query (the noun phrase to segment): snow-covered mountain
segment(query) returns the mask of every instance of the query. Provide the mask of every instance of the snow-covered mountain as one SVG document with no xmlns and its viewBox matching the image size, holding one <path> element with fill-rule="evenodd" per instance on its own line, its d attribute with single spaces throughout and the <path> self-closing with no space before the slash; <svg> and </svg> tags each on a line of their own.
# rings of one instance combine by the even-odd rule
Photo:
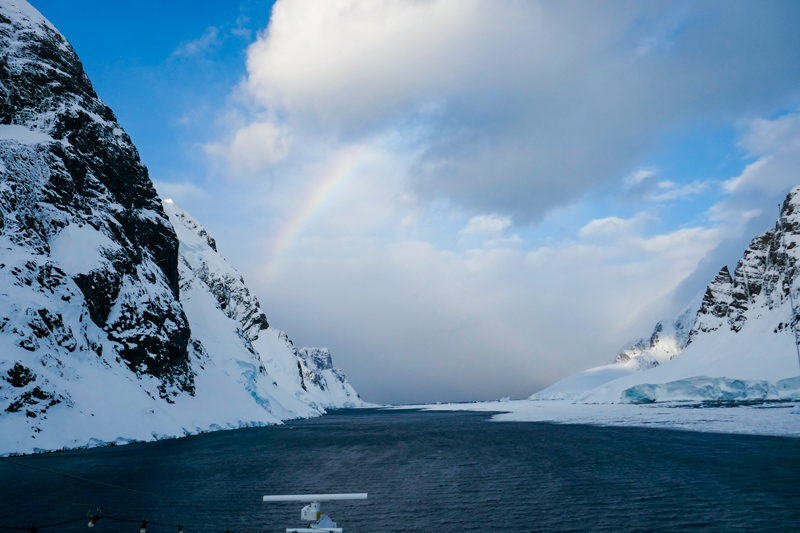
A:
<svg viewBox="0 0 800 533">
<path fill-rule="evenodd" d="M 533 395 L 530 399 L 570 399 L 583 402 L 629 402 L 640 403 L 673 400 L 800 399 L 800 369 L 794 333 L 800 313 L 793 313 L 791 296 L 796 302 L 795 312 L 800 310 L 800 193 L 799 186 L 787 195 L 775 227 L 756 237 L 745 251 L 732 277 L 727 267 L 723 267 L 701 296 L 695 299 L 676 320 L 658 322 L 651 337 L 633 343 L 619 354 L 615 363 L 587 370 L 570 376 Z"/>
<path fill-rule="evenodd" d="M 163 200 L 164 209 L 174 227 L 180 243 L 180 289 L 181 301 L 196 339 L 200 341 L 205 351 L 213 354 L 212 362 L 219 366 L 223 360 L 230 359 L 233 367 L 242 369 L 242 381 L 258 404 L 271 404 L 269 397 L 277 398 L 279 406 L 291 406 L 299 400 L 300 404 L 280 418 L 293 418 L 310 406 L 320 412 L 327 407 L 356 407 L 365 405 L 340 370 L 333 366 L 330 353 L 326 348 L 303 348 L 298 351 L 285 333 L 270 327 L 257 299 L 250 292 L 241 276 L 216 250 L 216 243 L 203 226 L 170 200 Z M 287 397 L 281 397 L 282 391 L 292 393 Z"/>
<path fill-rule="evenodd" d="M 658 322 L 650 336 L 637 339 L 628 343 L 620 352 L 613 363 L 589 369 L 569 376 L 530 397 L 532 399 L 579 399 L 588 391 L 615 379 L 657 367 L 673 359 L 689 344 L 690 334 L 698 311 L 702 301 L 701 293 L 681 312 L 677 319 L 672 320 L 666 319 Z"/>
<path fill-rule="evenodd" d="M 82 446 L 96 442 L 143 440 L 220 428 L 275 423 L 283 419 L 318 415 L 327 406 L 360 405 L 360 400 L 344 378 L 336 387 L 308 386 L 307 381 L 327 382 L 329 370 L 310 366 L 284 333 L 274 330 L 238 273 L 215 252 L 215 243 L 198 223 L 168 202 L 163 207 L 137 151 L 109 108 L 97 97 L 79 59 L 63 36 L 28 3 L 18 0 L 0 2 L 0 369 L 0 453 Z"/>
<path fill-rule="evenodd" d="M 358 395 L 341 370 L 333 366 L 330 351 L 326 348 L 310 348 L 304 347 L 299 350 L 301 372 L 308 392 L 322 407 L 354 407 L 363 405 Z"/>
</svg>

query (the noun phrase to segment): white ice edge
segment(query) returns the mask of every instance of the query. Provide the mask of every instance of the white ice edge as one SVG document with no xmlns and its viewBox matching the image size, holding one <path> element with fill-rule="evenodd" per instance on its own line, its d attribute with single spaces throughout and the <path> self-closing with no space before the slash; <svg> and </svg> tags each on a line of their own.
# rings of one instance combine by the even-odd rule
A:
<svg viewBox="0 0 800 533">
<path fill-rule="evenodd" d="M 433 404 L 410 406 L 394 406 L 388 409 L 405 409 L 414 408 L 429 411 L 462 411 L 495 413 L 490 420 L 497 422 L 539 422 L 599 426 L 656 428 L 713 433 L 792 437 L 800 437 L 800 405 L 795 402 L 786 402 L 758 405 L 742 405 L 734 407 L 715 407 L 703 406 L 697 402 L 674 402 L 642 405 L 628 404 L 581 404 L 566 400 L 514 400 L 456 404 Z"/>
</svg>

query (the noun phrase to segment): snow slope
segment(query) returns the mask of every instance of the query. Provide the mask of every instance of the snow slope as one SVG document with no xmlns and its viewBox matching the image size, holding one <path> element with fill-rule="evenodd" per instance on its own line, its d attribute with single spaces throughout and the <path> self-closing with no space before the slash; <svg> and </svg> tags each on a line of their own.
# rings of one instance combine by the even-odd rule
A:
<svg viewBox="0 0 800 533">
<path fill-rule="evenodd" d="M 702 302 L 702 294 L 696 297 L 675 320 L 662 320 L 657 323 L 651 335 L 631 342 L 618 354 L 614 363 L 593 368 L 571 375 L 543 390 L 532 395 L 530 399 L 545 399 L 549 400 L 562 399 L 579 399 L 588 391 L 611 381 L 657 367 L 672 360 L 688 345 L 695 318 Z"/>
<path fill-rule="evenodd" d="M 779 220 L 773 228 L 753 239 L 732 275 L 725 266 L 709 285 L 698 305 L 696 300 L 668 329 L 659 322 L 649 344 L 642 342 L 622 352 L 616 363 L 572 375 L 530 397 L 534 400 L 570 399 L 582 402 L 621 402 L 644 403 L 663 401 L 800 399 L 800 369 L 794 332 L 799 317 L 793 313 L 790 293 L 800 305 L 798 271 L 800 259 L 800 186 L 790 192 L 783 204 Z M 633 364 L 629 361 L 643 357 L 652 358 L 657 365 Z"/>
<path fill-rule="evenodd" d="M 133 145 L 111 111 L 96 95 L 80 61 L 65 38 L 29 4 L 20 0 L 0 1 L 0 265 L 0 454 L 177 436 L 207 430 L 276 423 L 283 419 L 319 415 L 326 406 L 360 405 L 357 394 L 329 393 L 306 385 L 306 379 L 322 379 L 324 370 L 308 368 L 286 335 L 272 328 L 239 274 L 216 253 L 214 242 L 196 221 L 170 204 L 166 212 Z"/>
<path fill-rule="evenodd" d="M 256 297 L 250 293 L 241 276 L 216 250 L 216 242 L 199 222 L 175 205 L 172 200 L 163 200 L 163 207 L 174 227 L 180 243 L 181 300 L 195 338 L 203 345 L 205 365 L 211 367 L 227 365 L 227 375 L 237 375 L 237 381 L 245 386 L 255 402 L 283 419 L 319 414 L 332 407 L 359 407 L 365 405 L 340 370 L 333 367 L 328 349 L 303 348 L 298 352 L 286 334 L 270 327 Z"/>
</svg>

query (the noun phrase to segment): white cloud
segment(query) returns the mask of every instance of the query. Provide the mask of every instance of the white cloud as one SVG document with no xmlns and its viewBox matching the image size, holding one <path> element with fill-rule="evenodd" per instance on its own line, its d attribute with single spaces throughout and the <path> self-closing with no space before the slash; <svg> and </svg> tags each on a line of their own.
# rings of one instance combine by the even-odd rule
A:
<svg viewBox="0 0 800 533">
<path fill-rule="evenodd" d="M 292 140 L 284 129 L 270 120 L 261 122 L 253 122 L 235 131 L 231 139 L 226 143 L 211 143 L 204 146 L 206 153 L 221 159 L 226 163 L 226 167 L 230 177 L 252 177 L 262 175 L 266 170 L 286 157 Z"/>
<path fill-rule="evenodd" d="M 800 60 L 784 51 L 797 43 L 791 17 L 778 6 L 695 4 L 616 2 L 520 2 L 512 0 L 342 1 L 297 0 L 276 2 L 268 27 L 248 49 L 248 76 L 240 89 L 256 112 L 275 113 L 298 146 L 358 141 L 396 129 L 414 138 L 417 161 L 405 174 L 422 202 L 444 198 L 472 213 L 490 212 L 522 222 L 539 219 L 549 210 L 568 203 L 598 184 L 616 179 L 651 150 L 666 132 L 702 120 L 731 120 L 756 109 L 771 109 L 800 82 Z M 695 194 L 699 187 L 676 187 L 652 197 L 657 202 Z"/>
<path fill-rule="evenodd" d="M 589 222 L 579 230 L 579 237 L 582 239 L 593 239 L 607 237 L 617 238 L 626 235 L 641 232 L 649 222 L 656 220 L 654 215 L 645 212 L 641 212 L 629 219 L 624 219 L 614 216 L 607 217 L 593 220 Z"/>
<path fill-rule="evenodd" d="M 303 345 L 326 345 L 368 401 L 469 399 L 525 395 L 569 373 L 612 360 L 618 347 L 631 337 L 642 335 L 671 307 L 670 296 L 724 240 L 743 231 L 755 212 L 749 188 L 767 177 L 764 168 L 783 160 L 789 170 L 791 127 L 755 122 L 741 144 L 755 158 L 772 158 L 726 190 L 732 195 L 708 212 L 708 222 L 656 230 L 653 202 L 679 201 L 711 189 L 713 183 L 661 179 L 658 168 L 643 165 L 665 133 L 705 121 L 718 124 L 772 108 L 800 79 L 800 64 L 785 52 L 796 39 L 796 25 L 773 5 L 711 4 L 547 2 L 432 0 L 424 2 L 278 0 L 269 27 L 248 50 L 247 77 L 232 100 L 237 107 L 224 117 L 225 138 L 205 146 L 226 175 L 258 176 L 271 171 L 271 180 L 216 183 L 240 192 L 218 209 L 245 222 L 221 226 L 220 243 L 233 242 L 230 256 L 259 294 L 272 323 Z M 586 222 L 577 208 L 599 184 L 620 182 L 642 211 L 632 218 L 612 216 Z M 560 207 L 567 213 L 540 245 L 527 238 L 536 228 L 525 223 L 549 217 Z M 364 156 L 334 183 L 324 180 L 353 146 L 367 146 Z M 475 239 L 484 246 L 464 250 Z"/>
<path fill-rule="evenodd" d="M 500 217 L 493 215 L 481 215 L 470 218 L 467 224 L 459 233 L 468 235 L 470 234 L 491 235 L 500 233 L 511 225 L 511 221 L 510 217 Z"/>
<path fill-rule="evenodd" d="M 710 190 L 712 186 L 712 182 L 706 181 L 696 181 L 681 185 L 668 181 L 663 181 L 658 183 L 659 192 L 647 195 L 645 199 L 655 202 L 660 202 L 678 199 L 679 198 L 693 196 L 704 193 Z"/>
<path fill-rule="evenodd" d="M 721 201 L 709 213 L 709 224 L 653 231 L 660 219 L 649 209 L 630 217 L 611 216 L 589 221 L 578 232 L 580 240 L 555 239 L 550 246 L 534 245 L 518 235 L 502 239 L 511 226 L 510 218 L 495 214 L 470 217 L 442 202 L 437 209 L 422 209 L 403 185 L 406 163 L 383 138 L 364 145 L 332 152 L 304 166 L 287 167 L 285 179 L 248 186 L 235 207 L 235 216 L 260 231 L 243 231 L 241 225 L 229 229 L 238 243 L 230 257 L 260 296 L 273 326 L 287 330 L 299 345 L 325 344 L 367 400 L 392 402 L 524 396 L 571 372 L 612 361 L 617 350 L 630 338 L 648 334 L 655 321 L 675 310 L 671 295 L 709 258 L 713 272 L 700 274 L 694 291 L 701 290 L 725 262 L 712 255 L 721 243 L 746 233 L 749 240 L 756 232 L 746 227 L 758 212 L 732 209 L 738 205 Z M 286 223 L 302 208 L 331 170 L 343 159 L 357 161 L 308 216 L 290 244 L 275 255 L 277 237 L 285 233 Z M 486 238 L 482 248 L 463 249 L 455 240 L 470 236 Z M 684 186 L 660 179 L 656 190 L 670 191 Z M 572 216 L 580 216 L 581 205 L 572 209 Z M 744 248 L 736 245 L 734 261 Z M 344 156 L 349 153 L 359 153 L 355 160 Z M 685 305 L 694 292 L 676 305 Z M 228 239 L 214 234 L 223 245 Z"/>
<path fill-rule="evenodd" d="M 797 184 L 800 180 L 798 172 L 800 168 L 800 112 L 795 112 L 773 120 L 757 119 L 749 123 L 745 134 L 739 144 L 747 152 L 748 156 L 756 158 L 753 162 L 749 163 L 740 175 L 732 178 L 723 184 L 728 193 L 740 194 L 749 191 L 757 191 L 768 194 L 775 194 Z"/>
<path fill-rule="evenodd" d="M 195 39 L 183 42 L 171 53 L 170 58 L 187 57 L 199 55 L 205 53 L 219 45 L 220 41 L 219 36 L 219 28 L 212 26 L 207 27 L 202 36 Z"/>
<path fill-rule="evenodd" d="M 636 170 L 622 178 L 623 190 L 627 196 L 637 197 L 650 202 L 662 202 L 669 201 L 684 197 L 694 196 L 708 191 L 713 184 L 708 181 L 695 181 L 684 184 L 679 184 L 669 180 L 660 180 L 657 167 L 647 167 Z"/>
<path fill-rule="evenodd" d="M 231 29 L 231 34 L 242 39 L 246 41 L 250 40 L 253 32 L 245 25 L 250 22 L 250 18 L 243 14 L 240 14 L 236 20 L 235 27 Z"/>
<path fill-rule="evenodd" d="M 657 173 L 655 168 L 643 168 L 635 171 L 628 175 L 623 178 L 623 183 L 629 187 L 641 184 L 643 182 L 650 179 L 657 178 Z"/>
<path fill-rule="evenodd" d="M 671 309 L 667 298 L 724 236 L 714 229 L 695 227 L 642 238 L 639 230 L 654 218 L 645 212 L 603 229 L 601 223 L 590 224 L 596 238 L 535 247 L 518 235 L 503 239 L 511 221 L 495 215 L 457 219 L 453 211 L 422 210 L 401 193 L 403 164 L 376 142 L 363 151 L 349 173 L 304 218 L 289 243 L 279 242 L 290 223 L 342 156 L 337 152 L 292 174 L 292 179 L 227 186 L 241 188 L 243 199 L 222 208 L 230 219 L 241 219 L 246 226 L 221 227 L 230 236 L 208 227 L 222 247 L 230 240 L 239 244 L 225 254 L 241 271 L 262 302 L 273 326 L 286 330 L 298 345 L 326 345 L 367 400 L 392 402 L 524 396 L 571 372 L 612 361 L 618 349 L 631 337 L 647 334 L 654 322 Z M 471 225 L 479 238 L 488 237 L 482 247 L 464 249 L 455 242 L 454 233 Z"/>
</svg>

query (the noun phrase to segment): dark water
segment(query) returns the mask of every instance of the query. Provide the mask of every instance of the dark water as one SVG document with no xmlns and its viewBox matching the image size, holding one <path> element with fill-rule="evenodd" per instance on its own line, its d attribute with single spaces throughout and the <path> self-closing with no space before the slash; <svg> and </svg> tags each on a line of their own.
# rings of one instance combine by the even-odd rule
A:
<svg viewBox="0 0 800 533">
<path fill-rule="evenodd" d="M 369 492 L 369 501 L 324 503 L 322 509 L 350 533 L 406 532 L 443 533 L 467 531 L 503 532 L 792 531 L 800 530 L 800 439 L 722 435 L 635 428 L 604 428 L 526 423 L 493 423 L 486 414 L 363 410 L 338 412 L 322 418 L 290 423 L 285 426 L 227 431 L 168 441 L 16 458 L 20 462 L 201 504 L 214 510 L 113 489 L 0 462 L 0 490 L 32 494 L 59 502 L 0 492 L 0 526 L 47 525 L 84 516 L 91 504 L 112 517 L 149 520 L 148 533 L 177 531 L 176 527 L 156 526 L 151 523 L 181 524 L 195 532 L 284 532 L 286 527 L 301 526 L 298 503 L 263 504 L 260 497 L 265 494 L 324 492 Z M 139 524 L 101 520 L 92 531 L 82 521 L 41 531 L 138 532 Z"/>
</svg>

